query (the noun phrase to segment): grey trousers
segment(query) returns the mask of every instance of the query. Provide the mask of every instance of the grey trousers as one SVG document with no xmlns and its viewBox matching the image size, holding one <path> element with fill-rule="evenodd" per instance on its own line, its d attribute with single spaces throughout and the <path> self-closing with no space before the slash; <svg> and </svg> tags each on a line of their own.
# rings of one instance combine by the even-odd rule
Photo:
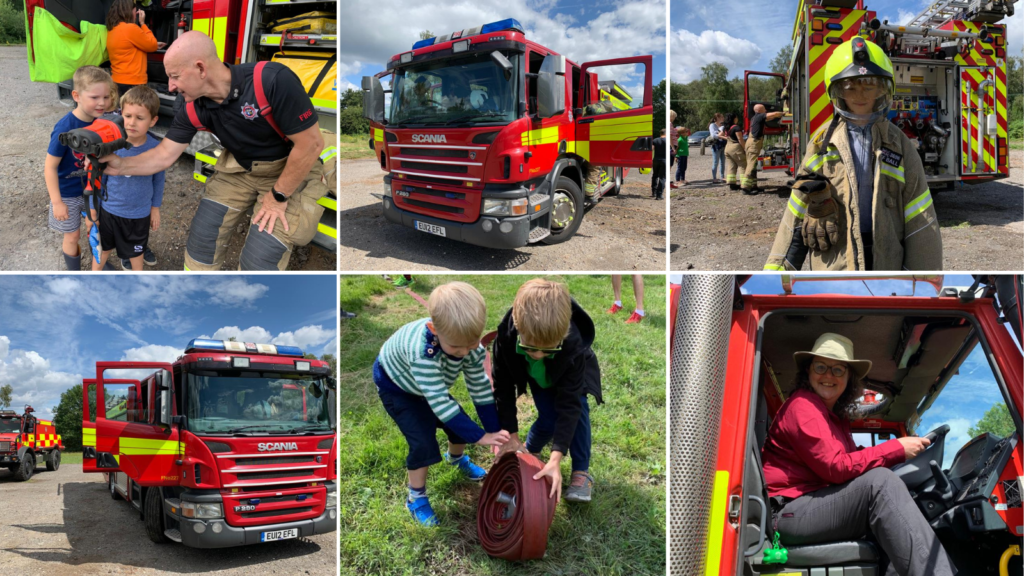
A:
<svg viewBox="0 0 1024 576">
<path fill-rule="evenodd" d="M 904 483 L 889 468 L 875 468 L 846 483 L 821 489 L 790 501 L 778 514 L 777 527 L 783 545 L 800 545 L 858 539 L 870 533 L 888 556 L 890 564 L 885 576 L 951 576 L 957 573 L 940 542 L 911 497 Z"/>
</svg>

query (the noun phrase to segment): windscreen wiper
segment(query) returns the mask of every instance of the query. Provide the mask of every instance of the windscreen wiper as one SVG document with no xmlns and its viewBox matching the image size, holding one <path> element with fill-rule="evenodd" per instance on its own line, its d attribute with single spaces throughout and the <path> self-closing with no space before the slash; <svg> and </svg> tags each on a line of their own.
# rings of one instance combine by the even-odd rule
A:
<svg viewBox="0 0 1024 576">
<path fill-rule="evenodd" d="M 468 121 L 491 117 L 502 117 L 505 115 L 500 113 L 491 111 L 485 112 L 474 111 L 469 113 L 454 117 L 444 122 L 444 125 L 448 125 L 458 121 Z"/>
<path fill-rule="evenodd" d="M 238 427 L 226 431 L 227 434 L 236 434 L 241 431 L 254 428 L 267 427 L 272 425 L 264 423 L 265 424 L 257 424 Z"/>
</svg>

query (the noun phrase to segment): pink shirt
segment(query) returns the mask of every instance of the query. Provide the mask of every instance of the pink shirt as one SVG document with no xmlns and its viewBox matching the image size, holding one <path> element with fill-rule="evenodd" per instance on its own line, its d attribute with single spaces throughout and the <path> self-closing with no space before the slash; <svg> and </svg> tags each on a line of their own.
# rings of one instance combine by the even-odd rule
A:
<svg viewBox="0 0 1024 576">
<path fill-rule="evenodd" d="M 894 439 L 870 448 L 863 448 L 854 444 L 849 422 L 827 409 L 823 400 L 815 392 L 799 389 L 783 404 L 770 428 L 762 453 L 763 467 L 769 495 L 795 498 L 831 485 L 842 484 L 876 467 L 889 467 L 905 461 L 905 453 L 901 443 Z"/>
</svg>

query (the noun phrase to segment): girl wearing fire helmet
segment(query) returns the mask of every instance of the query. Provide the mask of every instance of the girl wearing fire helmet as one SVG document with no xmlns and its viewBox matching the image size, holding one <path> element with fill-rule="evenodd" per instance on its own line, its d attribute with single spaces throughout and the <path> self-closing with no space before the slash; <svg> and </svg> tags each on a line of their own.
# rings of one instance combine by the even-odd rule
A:
<svg viewBox="0 0 1024 576">
<path fill-rule="evenodd" d="M 793 188 L 764 270 L 800 270 L 809 254 L 811 270 L 942 270 L 942 248 L 938 222 L 921 159 L 908 138 L 886 118 L 894 95 L 892 63 L 879 46 L 859 36 L 836 47 L 825 66 L 825 83 L 834 111 L 831 123 L 812 137 Z"/>
</svg>

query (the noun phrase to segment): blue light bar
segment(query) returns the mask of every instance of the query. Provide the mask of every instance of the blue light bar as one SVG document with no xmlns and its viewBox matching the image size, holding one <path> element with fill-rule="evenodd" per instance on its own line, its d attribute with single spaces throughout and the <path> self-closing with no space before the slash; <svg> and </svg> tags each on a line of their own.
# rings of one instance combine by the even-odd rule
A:
<svg viewBox="0 0 1024 576">
<path fill-rule="evenodd" d="M 277 345 L 277 351 L 279 355 L 288 356 L 294 356 L 303 357 L 303 352 L 299 347 L 293 346 L 285 346 Z"/>
<path fill-rule="evenodd" d="M 202 339 L 192 339 L 186 347 L 186 352 L 197 349 L 214 350 L 225 350 L 224 342 L 220 340 Z"/>
<path fill-rule="evenodd" d="M 486 24 L 480 27 L 468 28 L 461 31 L 448 34 L 438 37 L 434 37 L 421 40 L 413 44 L 412 49 L 417 49 L 462 38 L 499 31 L 514 31 L 526 34 L 523 26 L 515 19 L 511 18 Z"/>
</svg>

